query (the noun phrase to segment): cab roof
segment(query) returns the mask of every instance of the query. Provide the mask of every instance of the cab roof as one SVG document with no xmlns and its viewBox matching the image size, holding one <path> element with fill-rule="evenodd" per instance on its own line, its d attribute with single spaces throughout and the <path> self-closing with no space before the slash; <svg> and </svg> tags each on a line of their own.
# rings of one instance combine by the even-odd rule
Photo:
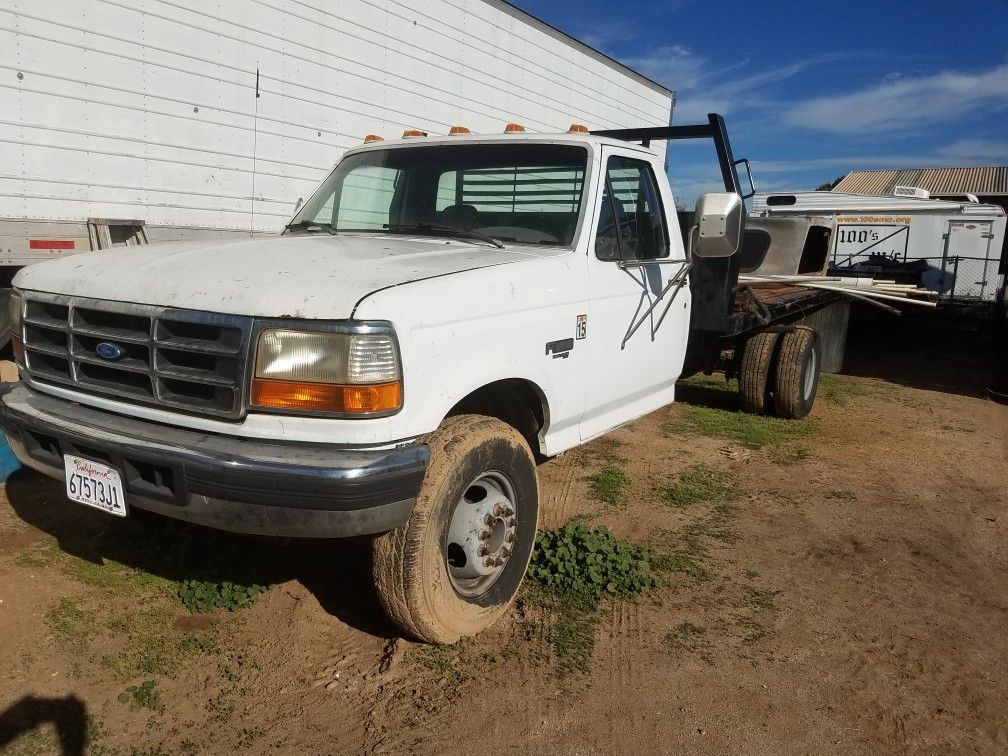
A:
<svg viewBox="0 0 1008 756">
<path fill-rule="evenodd" d="M 413 147 L 443 145 L 520 142 L 573 144 L 599 147 L 605 145 L 634 149 L 659 158 L 660 153 L 636 143 L 610 137 L 581 132 L 541 132 L 521 131 L 505 133 L 463 133 L 459 134 L 414 136 L 396 139 L 380 139 L 364 143 L 350 150 L 354 152 L 365 149 L 376 149 L 407 146 Z"/>
</svg>

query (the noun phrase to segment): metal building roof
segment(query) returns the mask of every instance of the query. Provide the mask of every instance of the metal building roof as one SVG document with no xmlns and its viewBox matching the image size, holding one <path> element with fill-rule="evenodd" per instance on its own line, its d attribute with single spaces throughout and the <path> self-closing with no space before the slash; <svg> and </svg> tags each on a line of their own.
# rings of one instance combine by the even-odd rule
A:
<svg viewBox="0 0 1008 756">
<path fill-rule="evenodd" d="M 852 171 L 831 190 L 835 192 L 858 194 L 891 195 L 896 186 L 918 187 L 926 190 L 933 195 L 960 194 L 969 193 L 977 195 L 1008 195 L 1008 166 L 967 167 Z"/>
</svg>

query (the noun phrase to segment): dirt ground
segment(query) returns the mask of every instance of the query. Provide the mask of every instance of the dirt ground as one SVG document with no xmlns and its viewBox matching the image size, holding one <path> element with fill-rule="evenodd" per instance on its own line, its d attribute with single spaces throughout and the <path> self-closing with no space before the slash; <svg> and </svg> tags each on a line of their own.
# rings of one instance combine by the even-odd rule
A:
<svg viewBox="0 0 1008 756">
<path fill-rule="evenodd" d="M 540 467 L 544 528 L 580 517 L 665 556 L 661 587 L 632 600 L 608 600 L 596 614 L 567 615 L 524 597 L 502 623 L 480 636 L 445 649 L 399 640 L 372 595 L 367 541 L 312 543 L 235 537 L 143 515 L 121 521 L 66 502 L 59 484 L 27 472 L 11 478 L 0 506 L 0 753 L 88 752 L 106 754 L 217 753 L 744 753 L 1008 753 L 1008 407 L 987 397 L 1006 347 L 993 341 L 987 325 L 973 321 L 863 318 L 853 322 L 845 376 L 824 379 L 812 418 L 794 428 L 751 423 L 734 412 L 735 396 L 708 380 L 682 384 L 677 403 Z M 244 609 L 191 615 L 177 596 L 186 579 L 270 586 Z M 716 483 L 717 497 L 672 496 L 669 489 L 699 471 Z M 599 473 L 623 474 L 614 496 L 599 496 Z"/>
</svg>

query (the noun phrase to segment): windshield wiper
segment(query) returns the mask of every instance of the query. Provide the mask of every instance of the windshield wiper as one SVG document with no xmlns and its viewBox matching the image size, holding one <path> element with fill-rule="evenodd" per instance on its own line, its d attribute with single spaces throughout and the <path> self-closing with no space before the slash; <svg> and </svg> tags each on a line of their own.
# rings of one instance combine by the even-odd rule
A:
<svg viewBox="0 0 1008 756">
<path fill-rule="evenodd" d="M 338 232 L 336 228 L 332 223 L 323 223 L 311 221 L 299 221 L 301 222 L 288 224 L 285 227 L 285 231 L 300 230 L 311 231 L 316 230 L 325 230 L 334 235 Z"/>
<path fill-rule="evenodd" d="M 499 239 L 473 231 L 445 225 L 421 223 L 415 224 L 385 224 L 384 228 L 391 232 L 411 232 L 473 239 L 478 240 L 502 249 L 506 247 Z"/>
</svg>

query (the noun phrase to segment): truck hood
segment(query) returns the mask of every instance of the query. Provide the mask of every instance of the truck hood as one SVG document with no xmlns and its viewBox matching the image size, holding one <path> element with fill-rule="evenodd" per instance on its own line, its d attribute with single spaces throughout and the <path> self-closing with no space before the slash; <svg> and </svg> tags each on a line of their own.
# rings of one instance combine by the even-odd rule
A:
<svg viewBox="0 0 1008 756">
<path fill-rule="evenodd" d="M 424 237 L 313 234 L 227 240 L 172 242 L 84 253 L 24 268 L 13 281 L 19 289 L 239 315 L 317 319 L 341 319 L 350 317 L 357 303 L 374 291 L 419 280 L 527 259 L 564 254 L 565 250 L 542 250 L 535 248 L 497 248 L 464 240 Z"/>
</svg>

